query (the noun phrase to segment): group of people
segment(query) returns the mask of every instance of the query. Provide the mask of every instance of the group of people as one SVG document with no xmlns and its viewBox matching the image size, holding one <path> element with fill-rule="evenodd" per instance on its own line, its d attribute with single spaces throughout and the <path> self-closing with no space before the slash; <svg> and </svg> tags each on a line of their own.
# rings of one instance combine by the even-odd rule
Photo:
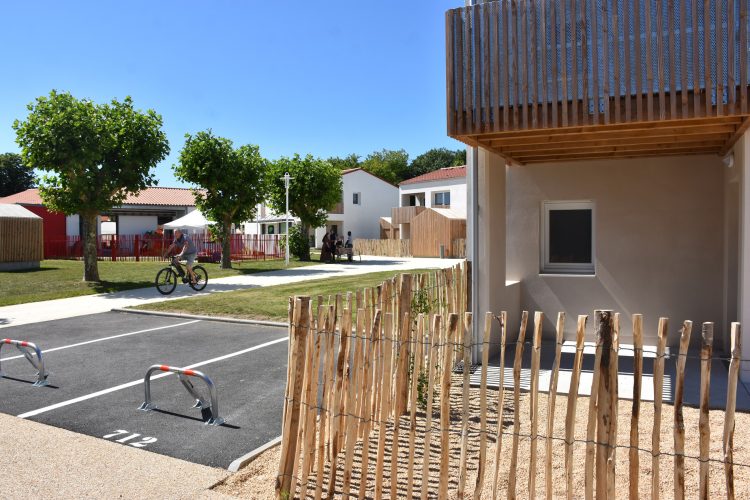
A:
<svg viewBox="0 0 750 500">
<path fill-rule="evenodd" d="M 321 262 L 334 262 L 336 257 L 338 247 L 348 248 L 352 248 L 353 244 L 351 231 L 347 231 L 347 239 L 344 241 L 343 237 L 338 235 L 336 229 L 334 228 L 331 230 L 326 232 L 323 238 L 322 243 L 321 256 L 320 258 Z"/>
</svg>

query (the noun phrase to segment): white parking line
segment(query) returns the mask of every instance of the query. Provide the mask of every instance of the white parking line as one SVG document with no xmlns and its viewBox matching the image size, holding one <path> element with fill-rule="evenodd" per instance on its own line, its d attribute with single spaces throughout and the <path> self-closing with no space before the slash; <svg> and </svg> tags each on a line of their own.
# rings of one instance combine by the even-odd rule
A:
<svg viewBox="0 0 750 500">
<path fill-rule="evenodd" d="M 72 348 L 94 343 L 120 338 L 154 331 L 179 327 L 199 322 L 200 320 L 194 320 L 181 323 L 169 325 L 120 334 L 103 338 L 95 339 L 64 346 L 47 349 L 42 350 L 43 354 L 46 354 L 50 352 Z M 4 358 L 0 358 L 0 362 L 5 361 L 22 358 L 25 356 L 21 355 L 17 355 Z"/>
<path fill-rule="evenodd" d="M 31 417 L 57 409 L 124 389 L 144 383 L 143 378 L 135 381 L 130 382 L 92 393 L 45 407 L 17 415 L 18 417 L 23 419 Z M 227 359 L 266 347 L 282 342 L 287 341 L 288 337 L 284 337 L 232 353 L 183 367 L 185 369 L 191 369 Z M 171 371 L 151 376 L 152 380 L 172 375 Z"/>
</svg>

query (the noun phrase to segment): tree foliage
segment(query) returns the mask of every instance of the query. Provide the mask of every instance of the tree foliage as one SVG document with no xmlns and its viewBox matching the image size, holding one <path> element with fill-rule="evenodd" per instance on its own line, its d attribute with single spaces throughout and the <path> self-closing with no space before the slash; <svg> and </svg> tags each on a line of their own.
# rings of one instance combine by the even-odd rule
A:
<svg viewBox="0 0 750 500">
<path fill-rule="evenodd" d="M 433 148 L 418 156 L 411 162 L 409 170 L 410 177 L 414 177 L 428 173 L 442 168 L 465 165 L 466 163 L 466 149 L 450 150 L 446 148 Z"/>
<path fill-rule="evenodd" d="M 11 195 L 33 187 L 34 181 L 33 169 L 23 164 L 21 156 L 15 153 L 5 153 L 0 155 L 0 197 Z"/>
<path fill-rule="evenodd" d="M 369 154 L 361 164 L 361 167 L 368 172 L 384 180 L 393 184 L 397 184 L 403 180 L 409 178 L 409 158 L 408 153 L 404 150 L 390 150 L 384 149 Z"/>
<path fill-rule="evenodd" d="M 162 128 L 162 117 L 152 110 L 140 111 L 135 109 L 131 97 L 126 97 L 122 102 L 115 100 L 105 104 L 98 104 L 86 99 L 77 99 L 69 93 L 59 93 L 53 90 L 49 95 L 37 98 L 35 102 L 28 105 L 29 114 L 24 121 L 15 120 L 14 125 L 24 164 L 45 172 L 39 185 L 40 193 L 46 208 L 67 214 L 80 214 L 84 225 L 84 281 L 99 281 L 96 257 L 96 218 L 100 213 L 120 204 L 128 194 L 136 193 L 154 183 L 152 168 L 169 154 L 169 145 Z"/>
<path fill-rule="evenodd" d="M 333 165 L 336 169 L 344 170 L 356 168 L 361 167 L 360 156 L 352 153 L 353 154 L 348 155 L 345 157 L 330 157 L 327 161 Z"/>
<path fill-rule="evenodd" d="M 258 145 L 245 145 L 235 149 L 231 140 L 216 136 L 209 130 L 200 132 L 193 136 L 187 133 L 185 145 L 180 153 L 179 165 L 174 166 L 175 174 L 180 180 L 197 185 L 202 189 L 195 189 L 196 205 L 206 218 L 216 223 L 215 229 L 223 244 L 222 261 L 222 268 L 231 268 L 230 242 L 231 226 L 254 218 L 257 204 L 263 201 L 264 193 L 264 184 L 269 162 L 262 157 Z"/>
<path fill-rule="evenodd" d="M 305 235 L 309 229 L 325 225 L 327 218 L 327 212 L 342 200 L 342 183 L 341 172 L 328 161 L 308 155 L 304 157 L 296 154 L 292 157 L 283 157 L 273 162 L 269 172 L 269 204 L 275 212 L 281 214 L 286 213 L 286 192 L 283 179 L 284 173 L 288 172 L 292 178 L 289 191 L 289 201 L 290 213 L 301 220 L 301 230 Z M 309 246 L 301 259 L 309 261 Z"/>
</svg>

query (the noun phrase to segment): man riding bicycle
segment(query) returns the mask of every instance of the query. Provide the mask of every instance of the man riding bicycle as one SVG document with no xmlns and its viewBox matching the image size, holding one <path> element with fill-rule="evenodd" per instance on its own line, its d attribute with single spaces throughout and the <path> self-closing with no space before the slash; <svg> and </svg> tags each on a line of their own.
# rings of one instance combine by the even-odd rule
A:
<svg viewBox="0 0 750 500">
<path fill-rule="evenodd" d="M 183 258 L 186 262 L 185 266 L 191 283 L 195 284 L 196 278 L 192 268 L 197 256 L 197 249 L 191 238 L 182 229 L 177 229 L 175 232 L 175 238 L 173 242 L 166 251 L 164 256 L 170 255 L 174 251 L 180 251 L 175 257 L 177 261 Z"/>
</svg>

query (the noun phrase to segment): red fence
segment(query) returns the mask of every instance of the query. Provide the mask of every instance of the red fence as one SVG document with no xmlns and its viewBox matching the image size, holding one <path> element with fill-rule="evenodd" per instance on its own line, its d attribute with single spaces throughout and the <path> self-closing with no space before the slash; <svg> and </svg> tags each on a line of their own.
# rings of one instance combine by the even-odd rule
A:
<svg viewBox="0 0 750 500">
<path fill-rule="evenodd" d="M 163 253 L 169 247 L 171 240 L 165 238 L 135 235 L 100 235 L 97 239 L 97 254 L 99 260 L 152 260 L 162 260 Z M 284 252 L 280 235 L 231 235 L 231 260 L 259 260 L 283 258 Z M 80 259 L 83 254 L 83 242 L 79 236 L 69 236 L 65 238 L 44 240 L 44 259 Z M 223 250 L 220 243 L 211 241 L 210 236 L 196 235 L 191 237 L 198 250 L 199 261 L 219 262 Z"/>
</svg>

